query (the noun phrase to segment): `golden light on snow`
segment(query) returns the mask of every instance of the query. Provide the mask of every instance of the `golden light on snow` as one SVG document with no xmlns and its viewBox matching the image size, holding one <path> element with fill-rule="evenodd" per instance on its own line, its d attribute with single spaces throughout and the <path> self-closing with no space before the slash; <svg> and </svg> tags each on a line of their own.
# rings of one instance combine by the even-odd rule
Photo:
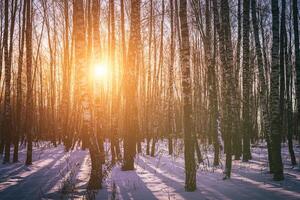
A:
<svg viewBox="0 0 300 200">
<path fill-rule="evenodd" d="M 108 67 L 107 63 L 97 63 L 99 64 L 95 64 L 93 68 L 93 75 L 95 80 L 103 80 L 107 79 L 109 75 L 108 74 Z"/>
</svg>

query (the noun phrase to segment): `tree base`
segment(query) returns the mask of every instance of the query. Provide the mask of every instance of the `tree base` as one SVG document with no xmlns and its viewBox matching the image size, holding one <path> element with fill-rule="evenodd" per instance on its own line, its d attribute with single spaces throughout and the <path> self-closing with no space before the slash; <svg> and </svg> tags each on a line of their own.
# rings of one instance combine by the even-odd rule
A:
<svg viewBox="0 0 300 200">
<path fill-rule="evenodd" d="M 9 162 L 10 161 L 3 160 L 2 164 L 8 164 Z"/>
<path fill-rule="evenodd" d="M 196 186 L 185 186 L 185 191 L 188 192 L 193 192 L 197 189 Z"/>
<path fill-rule="evenodd" d="M 32 165 L 32 160 L 31 159 L 27 159 L 25 163 L 25 165 L 28 165 L 26 166 L 31 165 Z"/>
<path fill-rule="evenodd" d="M 241 155 L 235 155 L 234 158 L 234 160 L 241 160 Z"/>
<path fill-rule="evenodd" d="M 88 183 L 87 189 L 90 190 L 97 190 L 102 189 L 102 185 L 100 181 L 95 179 L 93 179 L 91 178 Z"/>
<path fill-rule="evenodd" d="M 135 168 L 131 166 L 127 166 L 123 165 L 122 167 L 122 171 L 131 171 L 135 170 Z"/>
<path fill-rule="evenodd" d="M 230 179 L 230 176 L 226 175 L 223 177 L 223 180 L 227 180 Z"/>
<path fill-rule="evenodd" d="M 273 178 L 274 181 L 280 181 L 284 180 L 284 175 L 280 173 L 281 174 L 278 174 L 274 173 Z"/>
</svg>

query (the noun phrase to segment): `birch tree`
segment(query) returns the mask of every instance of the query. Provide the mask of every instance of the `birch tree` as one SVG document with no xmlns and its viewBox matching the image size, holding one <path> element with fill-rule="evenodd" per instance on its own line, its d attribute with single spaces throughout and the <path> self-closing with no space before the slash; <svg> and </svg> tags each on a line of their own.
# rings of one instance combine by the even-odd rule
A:
<svg viewBox="0 0 300 200">
<path fill-rule="evenodd" d="M 74 12 L 73 21 L 74 19 L 75 53 L 75 65 L 78 71 L 77 70 L 78 75 L 80 92 L 79 96 L 80 108 L 82 115 L 81 117 L 82 123 L 80 130 L 82 134 L 86 137 L 89 144 L 89 149 L 91 160 L 91 173 L 89 182 L 88 187 L 91 189 L 97 189 L 101 188 L 101 184 L 102 180 L 100 168 L 101 164 L 99 158 L 100 152 L 98 142 L 92 127 L 91 126 L 92 119 L 91 104 L 91 95 L 88 88 L 89 84 L 88 76 L 85 74 L 90 70 L 86 64 L 87 58 L 86 43 L 85 38 L 86 38 L 84 25 L 85 23 L 84 12 L 84 8 L 83 0 L 76 0 L 73 5 Z"/>
<path fill-rule="evenodd" d="M 124 170 L 134 170 L 134 159 L 136 151 L 135 149 L 136 145 L 136 140 L 138 132 L 137 104 L 137 86 L 136 81 L 137 67 L 137 59 L 138 53 L 140 46 L 139 34 L 140 30 L 140 7 L 141 3 L 140 0 L 131 0 L 130 29 L 130 36 L 129 40 L 127 57 L 126 61 L 126 65 L 124 69 L 124 78 L 123 76 L 124 84 L 124 98 L 125 104 L 124 113 L 124 135 L 125 133 L 124 142 L 124 162 L 122 168 Z"/>
<path fill-rule="evenodd" d="M 26 122 L 27 146 L 27 151 L 26 164 L 31 166 L 32 162 L 32 132 L 33 134 L 32 127 L 33 105 L 33 96 L 32 75 L 32 0 L 28 0 L 26 4 L 26 80 L 27 84 L 26 99 Z"/>
<path fill-rule="evenodd" d="M 271 68 L 272 66 L 271 75 L 271 81 L 270 102 L 271 124 L 271 135 L 272 155 L 272 159 L 274 170 L 274 174 L 273 179 L 277 181 L 284 179 L 283 172 L 283 168 L 281 154 L 281 125 L 280 121 L 281 117 L 280 118 L 279 85 L 279 74 L 280 70 L 279 55 L 279 13 L 278 0 L 272 0 L 272 39 Z"/>
<path fill-rule="evenodd" d="M 189 33 L 187 17 L 187 0 L 181 0 L 180 3 L 180 9 L 179 13 L 180 23 L 180 29 L 181 37 L 182 41 L 180 49 L 180 57 L 182 76 L 182 82 L 181 80 L 182 87 L 183 109 L 183 120 L 184 142 L 184 148 L 185 170 L 185 191 L 192 191 L 196 190 L 196 171 L 195 154 L 194 156 L 195 150 L 195 144 L 194 142 L 195 138 L 192 132 L 193 122 L 192 115 L 192 99 L 191 82 L 190 59 L 190 52 Z"/>
</svg>

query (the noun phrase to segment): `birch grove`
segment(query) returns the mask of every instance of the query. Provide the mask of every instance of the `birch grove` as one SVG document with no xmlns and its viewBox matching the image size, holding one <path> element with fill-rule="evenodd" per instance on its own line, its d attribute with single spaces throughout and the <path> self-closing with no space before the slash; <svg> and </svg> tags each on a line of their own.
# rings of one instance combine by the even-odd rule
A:
<svg viewBox="0 0 300 200">
<path fill-rule="evenodd" d="M 0 2 L 0 145 L 1 162 L 8 164 L 18 162 L 22 145 L 26 148 L 26 166 L 34 164 L 33 151 L 38 142 L 49 142 L 55 147 L 63 145 L 66 153 L 79 147 L 83 150 L 88 150 L 91 164 L 88 188 L 92 190 L 101 189 L 113 168 L 118 165 L 126 172 L 136 169 L 139 155 L 156 158 L 162 154 L 160 143 L 166 141 L 167 154 L 171 157 L 183 151 L 185 179 L 184 186 L 186 191 L 195 191 L 197 187 L 197 173 L 208 159 L 208 151 L 213 151 L 212 161 L 208 165 L 222 168 L 224 181 L 232 177 L 233 165 L 237 162 L 247 163 L 252 161 L 252 149 L 259 144 L 266 143 L 268 168 L 276 182 L 285 178 L 281 146 L 287 143 L 290 164 L 295 167 L 299 161 L 295 145 L 299 145 L 300 87 L 299 13 L 297 0 L 268 1 L 252 0 L 118 0 L 6 0 Z"/>
</svg>

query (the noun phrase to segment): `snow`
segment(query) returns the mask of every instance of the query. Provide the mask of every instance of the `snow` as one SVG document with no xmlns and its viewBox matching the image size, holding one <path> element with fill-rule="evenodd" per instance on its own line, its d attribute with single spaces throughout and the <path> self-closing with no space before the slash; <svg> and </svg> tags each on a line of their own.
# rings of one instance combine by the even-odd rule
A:
<svg viewBox="0 0 300 200">
<path fill-rule="evenodd" d="M 274 182 L 271 175 L 267 172 L 267 152 L 264 144 L 258 145 L 252 148 L 252 153 L 253 159 L 248 162 L 233 161 L 232 178 L 228 180 L 222 180 L 223 176 L 223 165 L 216 167 L 211 166 L 213 157 L 213 152 L 211 146 L 203 147 L 202 151 L 205 163 L 199 165 L 197 172 L 197 190 L 194 192 L 185 192 L 184 187 L 184 164 L 182 148 L 182 142 L 178 141 L 174 149 L 174 156 L 169 156 L 167 152 L 167 141 L 160 141 L 157 145 L 156 150 L 157 154 L 155 158 L 145 155 L 138 155 L 135 160 L 135 171 L 122 171 L 119 165 L 113 168 L 106 179 L 103 184 L 103 189 L 96 191 L 87 191 L 86 188 L 89 178 L 90 162 L 88 151 L 84 151 L 79 148 L 74 149 L 70 152 L 65 152 L 63 146 L 54 147 L 47 143 L 42 143 L 34 147 L 33 154 L 33 166 L 24 166 L 26 152 L 25 148 L 21 146 L 20 155 L 20 163 L 0 164 L 0 199 L 100 199 L 118 199 L 122 200 L 133 199 L 225 199 L 300 199 L 300 169 L 292 167 L 289 163 L 289 155 L 287 146 L 283 144 L 282 151 L 283 160 L 284 162 L 285 180 L 278 182 Z M 300 152 L 300 147 L 295 145 L 296 157 L 299 158 Z M 109 144 L 105 149 L 109 151 Z M 224 162 L 224 154 L 221 161 Z"/>
</svg>

